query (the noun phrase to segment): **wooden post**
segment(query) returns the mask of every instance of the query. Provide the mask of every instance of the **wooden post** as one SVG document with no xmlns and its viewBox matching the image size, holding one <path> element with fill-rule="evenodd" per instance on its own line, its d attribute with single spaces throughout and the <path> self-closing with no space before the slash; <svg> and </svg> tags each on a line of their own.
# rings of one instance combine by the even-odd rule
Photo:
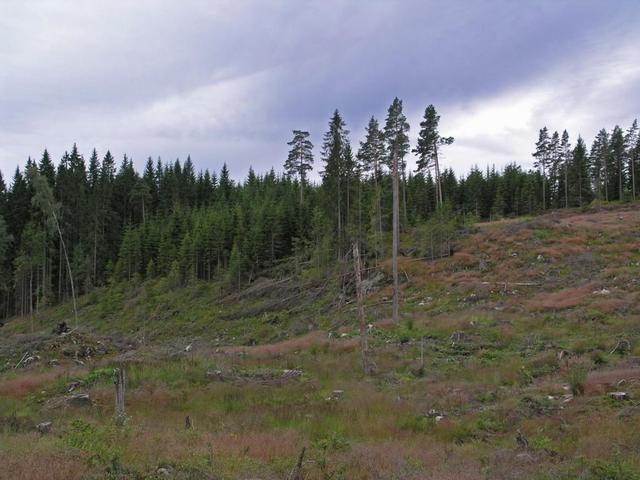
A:
<svg viewBox="0 0 640 480">
<path fill-rule="evenodd" d="M 124 400 L 125 396 L 125 374 L 124 369 L 116 368 L 114 371 L 115 397 L 115 414 L 116 424 L 121 426 L 124 422 L 125 416 L 125 404 Z"/>
<path fill-rule="evenodd" d="M 360 331 L 360 337 L 362 354 L 363 370 L 365 375 L 370 375 L 371 371 L 368 359 L 368 349 L 367 328 L 365 319 L 364 304 L 364 294 L 362 286 L 361 269 L 361 265 L 358 244 L 357 240 L 353 244 L 354 268 L 355 272 L 357 299 Z"/>
</svg>

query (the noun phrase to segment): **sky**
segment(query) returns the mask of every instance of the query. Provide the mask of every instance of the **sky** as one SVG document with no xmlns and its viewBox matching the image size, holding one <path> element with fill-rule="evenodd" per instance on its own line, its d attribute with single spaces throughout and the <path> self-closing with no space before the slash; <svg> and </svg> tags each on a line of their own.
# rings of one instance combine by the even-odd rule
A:
<svg viewBox="0 0 640 480">
<path fill-rule="evenodd" d="M 108 148 L 119 159 L 126 153 L 140 169 L 149 156 L 170 161 L 190 155 L 197 169 L 219 170 L 225 161 L 235 179 L 243 178 L 251 165 L 258 172 L 282 168 L 293 129 L 309 130 L 315 147 L 315 179 L 323 168 L 319 149 L 330 115 L 337 107 L 346 121 L 355 151 L 371 115 L 383 122 L 388 106 L 396 95 L 403 101 L 414 145 L 425 106 L 433 103 L 441 116 L 440 132 L 457 140 L 443 151 L 443 164 L 462 175 L 475 165 L 500 167 L 514 161 L 529 169 L 539 128 L 546 125 L 551 131 L 567 129 L 574 143 L 579 133 L 589 144 L 597 130 L 619 124 L 626 129 L 640 113 L 640 0 L 470 0 L 464 1 L 384 0 L 225 0 L 137 1 L 0 0 L 0 168 L 8 182 L 18 164 L 23 165 L 28 157 L 39 159 L 46 147 L 56 161 L 75 143 L 87 159 L 94 147 L 102 157 Z"/>
</svg>

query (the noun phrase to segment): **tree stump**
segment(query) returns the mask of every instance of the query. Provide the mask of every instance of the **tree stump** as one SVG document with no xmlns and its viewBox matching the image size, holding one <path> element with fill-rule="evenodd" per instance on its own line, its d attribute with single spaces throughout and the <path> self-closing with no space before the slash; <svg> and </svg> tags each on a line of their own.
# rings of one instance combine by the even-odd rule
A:
<svg viewBox="0 0 640 480">
<path fill-rule="evenodd" d="M 117 425 L 121 425 L 124 423 L 125 415 L 125 374 L 124 369 L 116 368 L 114 371 L 115 399 L 115 419 Z"/>
</svg>

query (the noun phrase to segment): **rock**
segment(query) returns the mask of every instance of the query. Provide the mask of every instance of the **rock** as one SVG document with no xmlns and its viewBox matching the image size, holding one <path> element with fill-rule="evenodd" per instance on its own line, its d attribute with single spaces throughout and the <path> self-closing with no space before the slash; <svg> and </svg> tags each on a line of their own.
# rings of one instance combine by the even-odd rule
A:
<svg viewBox="0 0 640 480">
<path fill-rule="evenodd" d="M 331 396 L 328 398 L 331 400 L 337 400 L 341 398 L 344 394 L 344 390 L 333 390 Z"/>
<path fill-rule="evenodd" d="M 172 472 L 171 469 L 165 467 L 161 467 L 156 470 L 156 472 L 157 474 L 164 477 L 168 477 L 171 476 Z"/>
<path fill-rule="evenodd" d="M 92 402 L 88 394 L 76 394 L 71 396 L 67 397 L 66 402 L 68 406 L 77 407 L 82 407 L 91 406 Z"/>
<path fill-rule="evenodd" d="M 566 394 L 562 396 L 562 403 L 568 403 L 572 401 L 574 397 L 573 394 Z"/>
<path fill-rule="evenodd" d="M 616 392 L 611 392 L 609 393 L 609 397 L 617 401 L 624 401 L 629 399 L 629 394 L 628 396 L 627 392 L 618 391 Z"/>
<path fill-rule="evenodd" d="M 48 421 L 49 422 L 44 422 L 40 423 L 36 426 L 36 430 L 41 434 L 46 434 L 50 432 L 52 426 L 52 422 Z"/>
<path fill-rule="evenodd" d="M 283 370 L 281 378 L 286 379 L 296 378 L 301 377 L 303 373 L 302 370 L 296 369 L 286 369 L 284 370 Z"/>
<path fill-rule="evenodd" d="M 58 335 L 61 335 L 70 331 L 69 327 L 68 327 L 66 322 L 62 321 L 64 322 L 59 323 L 53 332 Z"/>
<path fill-rule="evenodd" d="M 610 290 L 606 289 L 607 288 L 602 288 L 602 289 L 591 292 L 595 295 L 608 295 L 611 293 Z"/>
<path fill-rule="evenodd" d="M 537 261 L 541 262 L 545 260 L 542 254 L 540 254 L 536 257 Z"/>
<path fill-rule="evenodd" d="M 518 445 L 521 449 L 528 449 L 529 445 L 528 439 L 526 437 L 519 428 L 518 430 L 517 428 L 516 435 L 516 441 Z"/>
<path fill-rule="evenodd" d="M 81 382 L 77 381 L 76 382 L 72 382 L 66 385 L 65 388 L 65 389 L 67 393 L 71 393 L 73 391 L 81 385 Z"/>
<path fill-rule="evenodd" d="M 445 417 L 442 415 L 437 415 L 435 418 L 435 422 L 438 423 L 444 419 Z"/>
<path fill-rule="evenodd" d="M 59 365 L 59 361 L 56 359 L 53 359 L 49 360 L 48 364 L 50 367 L 54 367 Z"/>
</svg>

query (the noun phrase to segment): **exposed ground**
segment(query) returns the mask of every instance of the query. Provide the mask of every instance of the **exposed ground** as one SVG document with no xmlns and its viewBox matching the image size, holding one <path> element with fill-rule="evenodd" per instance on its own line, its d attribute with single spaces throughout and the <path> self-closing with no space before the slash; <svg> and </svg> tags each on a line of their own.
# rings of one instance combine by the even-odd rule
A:
<svg viewBox="0 0 640 480">
<path fill-rule="evenodd" d="M 70 317 L 69 305 L 41 312 L 32 320 L 15 318 L 0 329 L 0 478 L 20 479 L 129 478 L 285 479 L 292 470 L 302 447 L 306 447 L 302 474 L 304 479 L 640 479 L 640 208 L 629 206 L 588 212 L 571 211 L 480 225 L 457 243 L 455 256 L 433 262 L 402 257 L 401 268 L 404 273 L 402 319 L 398 327 L 388 320 L 391 291 L 384 274 L 366 299 L 375 374 L 363 377 L 353 298 L 339 295 L 338 280 L 327 282 L 309 270 L 297 276 L 277 272 L 235 295 L 224 294 L 218 285 L 196 285 L 176 290 L 162 281 L 110 287 L 81 299 L 80 328 L 62 336 L 51 333 L 56 323 Z M 127 419 L 123 428 L 114 426 L 112 373 L 115 366 L 125 367 L 128 381 L 126 396 Z M 69 396 L 88 392 L 93 406 L 70 406 Z M 36 424 L 51 421 L 50 432 L 37 433 Z M 625 392 L 625 399 L 611 398 L 611 392 Z"/>
</svg>

